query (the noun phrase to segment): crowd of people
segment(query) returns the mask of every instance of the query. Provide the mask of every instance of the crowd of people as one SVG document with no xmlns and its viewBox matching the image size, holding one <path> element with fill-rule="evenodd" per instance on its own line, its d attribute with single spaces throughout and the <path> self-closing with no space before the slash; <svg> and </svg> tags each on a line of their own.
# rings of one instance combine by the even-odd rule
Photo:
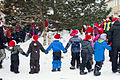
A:
<svg viewBox="0 0 120 80">
<path fill-rule="evenodd" d="M 76 68 L 80 69 L 80 75 L 84 75 L 88 73 L 84 71 L 86 67 L 89 73 L 93 71 L 94 75 L 97 76 L 101 75 L 101 73 L 100 71 L 102 67 L 104 60 L 104 53 L 105 49 L 111 50 L 109 52 L 109 54 L 110 60 L 112 64 L 112 71 L 113 73 L 120 72 L 120 58 L 119 54 L 120 48 L 119 42 L 120 44 L 120 37 L 119 39 L 120 33 L 120 15 L 119 18 L 110 19 L 107 18 L 103 23 L 99 24 L 95 23 L 95 24 L 88 25 L 88 26 L 85 30 L 84 26 L 83 26 L 85 33 L 86 34 L 84 39 L 78 36 L 79 31 L 77 30 L 73 30 L 70 34 L 71 37 L 65 47 L 63 45 L 61 41 L 60 43 L 60 34 L 57 34 L 54 36 L 55 40 L 49 45 L 47 49 L 44 49 L 44 46 L 38 41 L 39 35 L 40 37 L 41 32 L 39 32 L 40 27 L 36 27 L 32 25 L 31 26 L 29 29 L 24 29 L 24 28 L 20 30 L 19 29 L 18 27 L 13 30 L 10 31 L 10 30 L 5 29 L 5 27 L 0 26 L 0 68 L 2 68 L 2 64 L 4 59 L 6 55 L 5 53 L 5 49 L 11 51 L 11 62 L 10 71 L 15 73 L 19 73 L 19 52 L 27 57 L 30 55 L 30 74 L 39 73 L 40 69 L 39 59 L 40 57 L 40 50 L 46 54 L 48 54 L 51 49 L 53 49 L 53 55 L 52 68 L 52 72 L 61 71 L 61 56 L 62 52 L 60 51 L 63 51 L 63 53 L 67 53 L 67 51 L 71 44 L 71 65 L 70 69 L 74 70 Z M 33 38 L 33 40 L 29 45 L 28 51 L 26 52 L 23 51 L 18 44 L 19 42 L 23 42 L 30 38 Z M 94 56 L 95 64 L 94 69 L 92 68 L 93 62 L 93 54 Z M 80 57 L 83 60 L 81 61 L 80 62 Z M 8 43 L 8 46 L 5 44 Z M 77 60 L 77 64 L 75 64 L 76 62 Z M 27 39 L 26 37 L 27 35 Z M 119 58 L 119 62 L 118 60 Z"/>
</svg>

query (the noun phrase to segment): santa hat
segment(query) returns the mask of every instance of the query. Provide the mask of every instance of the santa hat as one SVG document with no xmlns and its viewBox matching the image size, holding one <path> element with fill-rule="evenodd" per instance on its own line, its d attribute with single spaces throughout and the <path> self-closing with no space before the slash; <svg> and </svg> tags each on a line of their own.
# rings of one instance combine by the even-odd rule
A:
<svg viewBox="0 0 120 80">
<path fill-rule="evenodd" d="M 0 26 L 1 28 L 3 24 L 1 20 L 0 22 Z"/>
<path fill-rule="evenodd" d="M 89 34 L 86 35 L 84 40 L 90 40 L 91 39 L 91 35 L 87 35 Z"/>
<path fill-rule="evenodd" d="M 16 45 L 16 41 L 15 40 L 11 40 L 8 45 L 10 47 L 14 47 Z"/>
<path fill-rule="evenodd" d="M 74 36 L 74 35 L 78 34 L 78 30 L 73 30 L 70 34 L 70 36 Z"/>
<path fill-rule="evenodd" d="M 35 41 L 34 45 L 36 46 L 37 44 L 36 43 L 39 37 L 38 35 L 33 35 L 33 40 Z"/>
<path fill-rule="evenodd" d="M 57 34 L 53 37 L 56 39 L 60 39 L 60 34 Z"/>
<path fill-rule="evenodd" d="M 104 28 L 99 28 L 99 31 L 98 29 L 99 34 L 102 34 L 104 30 L 102 29 Z"/>
</svg>

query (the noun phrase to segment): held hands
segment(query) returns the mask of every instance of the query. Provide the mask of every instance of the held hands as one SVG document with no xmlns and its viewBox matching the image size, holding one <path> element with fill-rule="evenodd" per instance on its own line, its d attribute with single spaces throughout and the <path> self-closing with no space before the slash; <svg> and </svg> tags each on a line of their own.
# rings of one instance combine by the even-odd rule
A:
<svg viewBox="0 0 120 80">
<path fill-rule="evenodd" d="M 45 54 L 48 54 L 48 51 L 45 51 Z"/>
<path fill-rule="evenodd" d="M 67 52 L 66 48 L 63 52 L 63 53 L 67 53 Z"/>
<path fill-rule="evenodd" d="M 26 55 L 27 58 L 29 55 L 28 51 L 25 55 Z"/>
</svg>

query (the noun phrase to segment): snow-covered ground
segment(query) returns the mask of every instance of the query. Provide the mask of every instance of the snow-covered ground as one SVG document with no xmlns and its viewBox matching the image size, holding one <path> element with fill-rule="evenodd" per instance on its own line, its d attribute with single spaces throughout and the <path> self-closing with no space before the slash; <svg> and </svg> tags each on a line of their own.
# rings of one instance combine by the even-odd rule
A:
<svg viewBox="0 0 120 80">
<path fill-rule="evenodd" d="M 27 57 L 23 56 L 24 55 L 19 54 L 20 58 L 20 64 L 19 69 L 20 73 L 18 74 L 16 74 L 12 72 L 10 72 L 10 52 L 6 50 L 6 54 L 7 54 L 5 59 L 3 63 L 3 69 L 0 69 L 0 78 L 3 78 L 3 80 L 119 80 L 120 78 L 120 73 L 112 73 L 111 68 L 111 62 L 109 62 L 108 52 L 106 49 L 105 54 L 105 61 L 103 66 L 101 70 L 101 76 L 97 76 L 97 77 L 93 75 L 93 72 L 89 73 L 86 75 L 80 75 L 79 72 L 80 72 L 79 69 L 71 70 L 68 68 L 72 65 L 70 65 L 71 57 L 71 53 L 70 48 L 69 48 L 67 53 L 64 54 L 63 52 L 62 57 L 63 55 L 62 62 L 62 68 L 60 72 L 51 72 L 52 66 L 52 51 L 49 52 L 49 54 L 46 54 L 42 52 L 40 54 L 40 70 L 39 74 L 29 74 L 30 68 L 29 64 L 30 60 L 29 61 L 30 57 L 31 56 Z M 63 42 L 64 47 L 67 43 L 70 37 L 69 34 L 69 32 L 64 30 L 65 31 L 60 32 L 60 33 L 62 37 L 61 42 Z M 30 40 L 24 43 L 20 43 L 21 46 L 24 51 L 26 52 L 28 48 L 29 44 L 32 41 Z M 43 41 L 43 38 L 41 37 L 40 36 L 39 40 L 42 44 Z M 80 35 L 80 37 L 84 38 L 84 35 Z M 48 46 L 44 46 L 45 50 Z M 94 65 L 93 66 L 94 68 Z"/>
</svg>

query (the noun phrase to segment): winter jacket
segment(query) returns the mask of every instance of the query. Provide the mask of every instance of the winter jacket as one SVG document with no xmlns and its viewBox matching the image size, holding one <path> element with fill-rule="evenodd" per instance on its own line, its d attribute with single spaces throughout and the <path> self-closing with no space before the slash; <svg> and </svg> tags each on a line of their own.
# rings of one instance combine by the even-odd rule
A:
<svg viewBox="0 0 120 80">
<path fill-rule="evenodd" d="M 0 27 L 0 49 L 4 49 L 5 45 L 4 47 L 4 43 L 8 42 L 7 41 L 6 37 L 4 35 L 3 29 L 4 28 Z"/>
<path fill-rule="evenodd" d="M 8 46 L 6 49 L 12 52 L 10 53 L 12 54 L 17 54 L 21 53 L 21 54 L 25 55 L 24 51 L 20 48 L 20 45 L 18 45 L 14 46 L 11 50 Z"/>
<path fill-rule="evenodd" d="M 62 43 L 58 40 L 54 40 L 46 50 L 46 52 L 49 52 L 52 48 L 53 50 L 53 52 L 60 52 L 62 49 L 63 52 L 67 52 L 66 51 Z"/>
<path fill-rule="evenodd" d="M 71 52 L 76 53 L 80 53 L 80 44 L 82 40 L 82 39 L 77 36 L 79 35 L 74 35 L 73 37 L 69 39 L 69 41 L 66 46 L 65 49 L 68 49 L 71 44 Z"/>
<path fill-rule="evenodd" d="M 32 41 L 29 46 L 27 53 L 31 53 L 30 57 L 31 61 L 32 59 L 37 60 L 39 60 L 40 56 L 40 50 L 43 52 L 45 52 L 45 50 L 41 43 L 38 41 L 36 43 L 37 45 L 36 46 L 34 45 L 35 41 Z"/>
<path fill-rule="evenodd" d="M 108 35 L 108 43 L 112 42 L 112 46 L 115 48 L 116 47 L 120 49 L 120 21 L 116 20 L 118 21 L 115 21 L 115 23 L 113 25 L 110 29 Z"/>
<path fill-rule="evenodd" d="M 81 50 L 81 56 L 83 56 L 86 55 L 85 57 L 86 57 L 86 63 L 89 60 L 92 61 L 93 58 L 92 58 L 92 55 L 94 52 L 93 52 L 93 48 L 92 48 L 91 42 L 87 40 L 83 40 L 83 41 L 81 41 L 81 48 L 83 49 Z M 82 54 L 82 52 L 86 54 Z M 86 55 L 87 54 L 87 55 Z"/>
<path fill-rule="evenodd" d="M 94 47 L 94 57 L 95 61 L 99 62 L 104 60 L 104 54 L 105 48 L 109 50 L 111 50 L 111 47 L 108 45 L 107 44 L 104 40 L 99 40 L 95 42 Z"/>
</svg>

